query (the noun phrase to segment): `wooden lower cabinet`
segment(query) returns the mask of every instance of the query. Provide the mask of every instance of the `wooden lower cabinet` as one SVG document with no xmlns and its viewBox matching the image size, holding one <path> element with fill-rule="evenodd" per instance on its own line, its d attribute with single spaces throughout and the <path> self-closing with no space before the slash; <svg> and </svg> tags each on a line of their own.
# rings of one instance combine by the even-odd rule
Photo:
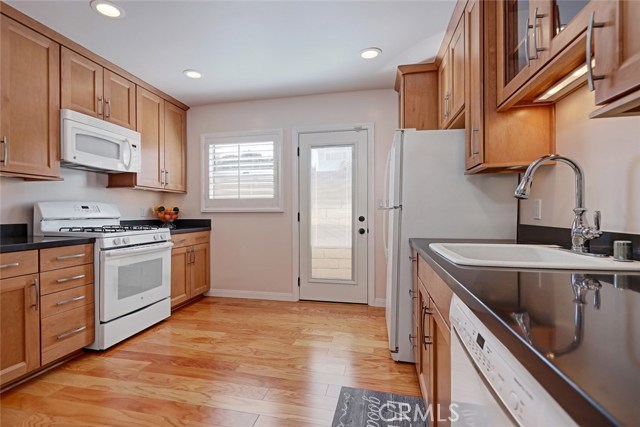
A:
<svg viewBox="0 0 640 427">
<path fill-rule="evenodd" d="M 419 309 L 417 357 L 415 361 L 421 390 L 429 414 L 431 414 L 430 425 L 437 426 L 450 426 L 451 382 L 450 324 L 448 318 L 449 308 L 448 303 L 451 299 L 453 293 L 421 257 L 417 257 L 416 270 L 414 274 L 414 288 L 418 290 L 418 301 Z"/>
<path fill-rule="evenodd" d="M 94 325 L 93 244 L 88 244 L 0 254 L 0 387 L 5 387 L 81 349 L 94 341 Z"/>
<path fill-rule="evenodd" d="M 200 295 L 209 290 L 210 286 L 210 254 L 209 231 L 177 235 L 173 237 L 174 245 L 172 252 L 171 277 L 171 306 L 174 308 Z"/>
<path fill-rule="evenodd" d="M 0 387 L 31 372 L 40 367 L 40 308 L 38 300 L 38 290 L 37 286 L 39 278 L 38 273 L 22 276 L 0 280 Z"/>
</svg>

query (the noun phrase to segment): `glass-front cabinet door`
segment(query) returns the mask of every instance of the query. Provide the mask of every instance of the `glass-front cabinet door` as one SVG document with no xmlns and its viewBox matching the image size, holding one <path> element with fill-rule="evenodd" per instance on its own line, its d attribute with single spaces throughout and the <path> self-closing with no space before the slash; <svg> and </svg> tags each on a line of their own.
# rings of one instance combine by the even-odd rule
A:
<svg viewBox="0 0 640 427">
<path fill-rule="evenodd" d="M 599 0 L 500 0 L 497 5 L 498 81 L 498 106 L 517 92 L 546 64 L 564 50 L 571 51 L 576 57 L 567 61 L 569 66 L 578 60 L 577 55 L 578 49 L 564 49 L 571 44 L 581 42 L 575 39 L 584 36 L 588 21 L 589 5 Z M 581 53 L 584 60 L 584 49 Z"/>
</svg>

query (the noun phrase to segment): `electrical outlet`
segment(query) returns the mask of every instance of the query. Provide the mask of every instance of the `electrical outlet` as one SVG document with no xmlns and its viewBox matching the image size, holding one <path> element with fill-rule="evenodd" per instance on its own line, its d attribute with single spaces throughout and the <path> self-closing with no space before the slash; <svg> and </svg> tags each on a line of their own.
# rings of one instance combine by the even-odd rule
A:
<svg viewBox="0 0 640 427">
<path fill-rule="evenodd" d="M 533 202 L 533 219 L 536 220 L 542 220 L 542 203 L 541 199 L 535 199 Z"/>
<path fill-rule="evenodd" d="M 146 214 L 147 208 L 141 207 L 139 211 L 139 215 L 141 218 L 145 218 L 146 216 Z"/>
</svg>

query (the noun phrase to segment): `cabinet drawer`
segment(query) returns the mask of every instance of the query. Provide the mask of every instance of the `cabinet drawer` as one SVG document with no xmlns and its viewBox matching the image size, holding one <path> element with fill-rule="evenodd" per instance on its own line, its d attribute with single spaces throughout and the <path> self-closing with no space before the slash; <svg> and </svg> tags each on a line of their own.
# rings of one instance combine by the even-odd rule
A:
<svg viewBox="0 0 640 427">
<path fill-rule="evenodd" d="M 93 244 L 69 246 L 46 249 L 40 251 L 40 271 L 46 271 L 85 264 L 89 263 L 93 263 L 93 258 L 94 254 L 93 249 Z"/>
<path fill-rule="evenodd" d="M 90 284 L 46 295 L 41 298 L 41 317 L 44 318 L 77 308 L 86 305 L 93 305 L 94 301 L 94 286 Z"/>
<path fill-rule="evenodd" d="M 42 319 L 41 326 L 42 365 L 49 363 L 85 346 L 92 343 L 94 339 L 94 308 L 93 304 L 89 304 Z"/>
<path fill-rule="evenodd" d="M 208 243 L 209 239 L 210 231 L 203 231 L 205 232 L 200 232 L 180 234 L 172 236 L 172 240 L 175 248 L 179 247 L 190 246 L 203 243 Z"/>
<path fill-rule="evenodd" d="M 92 284 L 94 280 L 94 264 L 87 264 L 80 266 L 45 272 L 40 274 L 41 282 L 41 295 L 46 295 L 51 293 L 69 289 L 90 284 Z"/>
<path fill-rule="evenodd" d="M 32 250 L 30 251 L 14 252 L 4 253 L 0 254 L 0 279 L 35 273 L 38 272 L 38 250 Z"/>
</svg>

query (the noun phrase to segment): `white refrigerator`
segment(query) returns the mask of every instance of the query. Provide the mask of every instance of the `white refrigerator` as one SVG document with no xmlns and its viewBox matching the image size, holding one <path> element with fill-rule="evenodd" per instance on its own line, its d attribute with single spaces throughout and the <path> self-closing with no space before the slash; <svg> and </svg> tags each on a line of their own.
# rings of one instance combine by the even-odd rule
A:
<svg viewBox="0 0 640 427">
<path fill-rule="evenodd" d="M 413 362 L 413 354 L 409 336 L 412 330 L 412 305 L 409 291 L 412 285 L 412 266 L 409 238 L 475 238 L 516 239 L 517 201 L 513 196 L 517 183 L 517 176 L 511 174 L 501 175 L 465 175 L 465 130 L 429 131 L 397 130 L 387 161 L 387 184 L 385 201 L 381 207 L 385 212 L 385 232 L 384 239 L 387 261 L 386 317 L 391 355 L 395 361 Z"/>
</svg>

